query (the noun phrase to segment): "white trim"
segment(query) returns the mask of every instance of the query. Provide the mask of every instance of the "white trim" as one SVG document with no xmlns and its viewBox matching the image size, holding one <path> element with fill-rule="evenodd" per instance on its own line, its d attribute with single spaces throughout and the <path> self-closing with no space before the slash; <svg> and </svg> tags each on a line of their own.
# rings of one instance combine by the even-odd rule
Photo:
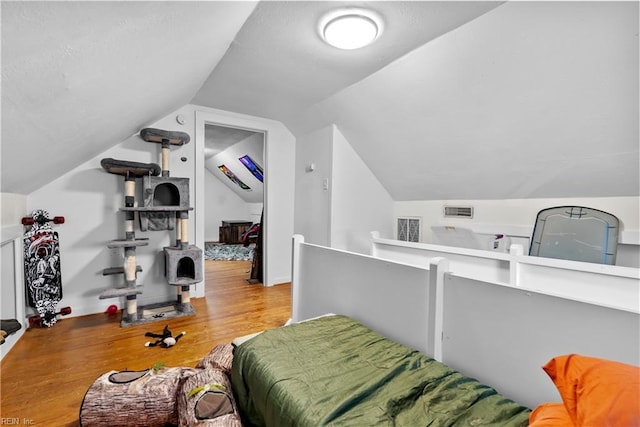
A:
<svg viewBox="0 0 640 427">
<path fill-rule="evenodd" d="M 22 225 L 10 225 L 8 226 L 3 226 L 0 230 L 0 237 L 1 241 L 0 244 L 4 245 L 6 243 L 17 238 L 21 238 L 23 231 Z"/>
<path fill-rule="evenodd" d="M 449 261 L 445 258 L 437 257 L 431 259 L 429 268 L 430 274 L 430 283 L 434 284 L 435 294 L 433 298 L 434 303 L 432 309 L 434 313 L 433 322 L 434 333 L 430 340 L 433 342 L 433 358 L 441 362 L 443 361 L 443 345 L 444 323 L 444 274 L 449 272 Z"/>
<path fill-rule="evenodd" d="M 270 168 L 268 164 L 269 156 L 269 139 L 268 130 L 248 118 L 226 117 L 221 112 L 211 113 L 204 111 L 195 110 L 196 140 L 196 183 L 204 183 L 204 155 L 198 155 L 204 153 L 205 133 L 205 125 L 210 124 L 263 133 L 264 137 L 263 182 L 264 187 L 263 208 L 263 220 L 264 224 L 269 224 L 268 219 L 268 190 L 269 172 Z M 197 246 L 204 247 L 204 214 L 197 215 L 196 226 L 196 231 L 202 230 L 196 234 Z M 196 185 L 196 197 L 195 210 L 200 213 L 204 212 L 204 187 Z M 268 279 L 268 251 L 264 250 L 262 259 L 263 265 L 263 279 L 265 284 L 270 283 Z M 263 248 L 267 240 L 269 231 L 267 226 L 262 228 L 263 242 Z M 196 296 L 204 296 L 204 288 L 202 294 L 197 294 Z"/>
<path fill-rule="evenodd" d="M 640 245 L 640 230 L 621 230 L 619 235 L 619 239 L 618 244 Z"/>
<path fill-rule="evenodd" d="M 300 307 L 299 289 L 298 285 L 300 282 L 300 272 L 301 266 L 300 255 L 301 251 L 300 247 L 304 242 L 304 237 L 301 235 L 294 235 L 292 239 L 292 257 L 291 300 L 292 298 L 291 307 L 291 319 L 293 322 L 297 322 L 301 320 L 299 311 Z"/>
</svg>

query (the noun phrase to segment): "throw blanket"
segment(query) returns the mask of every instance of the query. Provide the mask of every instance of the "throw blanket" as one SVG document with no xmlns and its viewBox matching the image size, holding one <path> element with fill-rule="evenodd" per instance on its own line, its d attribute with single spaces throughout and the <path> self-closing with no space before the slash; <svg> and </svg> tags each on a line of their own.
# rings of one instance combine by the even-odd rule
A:
<svg viewBox="0 0 640 427">
<path fill-rule="evenodd" d="M 265 426 L 319 426 L 330 425 L 353 426 L 527 426 L 529 410 L 500 395 L 493 389 L 461 374 L 425 355 L 385 338 L 352 319 L 342 316 L 328 316 L 267 331 L 242 344 L 235 350 L 231 378 L 240 409 L 248 425 Z"/>
</svg>

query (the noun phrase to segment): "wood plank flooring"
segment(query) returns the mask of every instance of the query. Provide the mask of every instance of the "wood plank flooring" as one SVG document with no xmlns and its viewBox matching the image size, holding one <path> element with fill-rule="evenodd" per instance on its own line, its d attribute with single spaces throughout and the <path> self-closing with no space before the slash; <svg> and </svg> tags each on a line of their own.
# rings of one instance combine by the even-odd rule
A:
<svg viewBox="0 0 640 427">
<path fill-rule="evenodd" d="M 19 419 L 19 425 L 54 426 L 78 426 L 78 415 L 84 394 L 98 376 L 109 371 L 148 369 L 159 362 L 169 366 L 183 366 L 194 367 L 216 344 L 229 342 L 235 337 L 282 325 L 290 318 L 291 288 L 289 283 L 268 287 L 247 284 L 251 261 L 205 261 L 206 297 L 192 300 L 196 315 L 121 328 L 120 317 L 101 314 L 63 319 L 51 328 L 33 328 L 28 330 L 0 364 L 0 425 Z M 144 336 L 146 331 L 161 332 L 166 323 L 175 335 L 183 330 L 187 333 L 176 346 L 168 349 L 143 346 L 150 338 Z"/>
</svg>

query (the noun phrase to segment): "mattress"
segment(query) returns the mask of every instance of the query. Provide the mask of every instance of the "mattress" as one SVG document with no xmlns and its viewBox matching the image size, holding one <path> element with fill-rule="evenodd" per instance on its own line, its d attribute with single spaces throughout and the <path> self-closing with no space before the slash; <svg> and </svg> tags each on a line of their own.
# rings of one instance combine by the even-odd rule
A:
<svg viewBox="0 0 640 427">
<path fill-rule="evenodd" d="M 330 425 L 353 426 L 527 426 L 530 410 L 502 396 L 494 389 L 462 374 L 419 352 L 388 339 L 350 318 L 337 315 L 320 318 L 267 331 L 243 343 L 235 349 L 231 374 L 232 387 L 245 424 L 257 426 L 321 426 Z"/>
</svg>

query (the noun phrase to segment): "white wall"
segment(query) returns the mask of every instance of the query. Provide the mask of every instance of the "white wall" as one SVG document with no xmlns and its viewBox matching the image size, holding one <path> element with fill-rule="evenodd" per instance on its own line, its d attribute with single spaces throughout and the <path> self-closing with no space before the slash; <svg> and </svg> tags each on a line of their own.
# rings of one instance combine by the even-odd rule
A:
<svg viewBox="0 0 640 427">
<path fill-rule="evenodd" d="M 392 230 L 393 210 L 392 199 L 339 130 L 333 125 L 302 135 L 298 140 L 296 159 L 296 216 L 295 226 L 296 234 L 304 235 L 307 242 L 362 253 L 368 253 L 370 249 L 370 231 L 375 230 L 390 238 Z"/>
<path fill-rule="evenodd" d="M 124 204 L 124 177 L 106 172 L 100 165 L 101 158 L 109 158 L 148 163 L 161 163 L 161 144 L 145 142 L 136 134 L 116 146 L 100 154 L 45 186 L 30 194 L 28 198 L 28 211 L 39 208 L 47 210 L 52 215 L 66 216 L 66 223 L 57 227 L 60 238 L 63 297 L 61 306 L 71 306 L 74 315 L 102 312 L 111 304 L 122 305 L 119 298 L 99 300 L 98 296 L 104 290 L 125 285 L 122 275 L 102 276 L 103 268 L 123 265 L 124 253 L 123 249 L 108 249 L 107 245 L 111 240 L 124 238 L 124 213 L 119 210 Z M 138 276 L 137 283 L 144 286 L 143 293 L 137 297 L 140 305 L 175 300 L 176 288 L 167 284 L 164 274 L 164 262 L 163 247 L 173 243 L 176 237 L 173 231 L 158 231 L 140 232 L 136 222 L 136 237 L 149 237 L 150 245 L 137 248 L 136 253 L 137 263 L 144 269 Z M 169 169 L 171 177 L 189 177 L 193 184 L 194 172 L 194 145 L 193 141 L 183 146 L 171 148 Z M 174 118 L 177 113 L 187 114 L 184 109 L 145 127 L 188 132 L 193 137 L 192 125 L 179 125 Z M 193 210 L 190 214 L 189 240 L 192 244 L 195 240 L 195 231 L 193 227 Z M 142 202 L 141 180 L 136 180 L 138 205 Z M 200 284 L 195 294 L 203 294 L 204 286 Z M 193 206 L 193 185 L 190 185 L 190 201 Z"/>
<path fill-rule="evenodd" d="M 527 250 L 537 213 L 541 210 L 552 206 L 576 205 L 589 207 L 605 211 L 617 216 L 621 224 L 620 243 L 618 247 L 617 265 L 637 267 L 640 262 L 638 255 L 638 246 L 640 242 L 640 197 L 604 197 L 600 198 L 525 199 L 489 200 L 446 200 L 424 201 L 399 201 L 394 203 L 394 216 L 416 216 L 422 218 L 422 243 L 433 243 L 433 236 L 430 227 L 434 225 L 451 225 L 466 228 L 482 233 L 502 233 L 512 236 L 512 242 L 522 244 Z M 474 219 L 454 219 L 444 218 L 443 212 L 445 206 L 474 206 Z"/>
<path fill-rule="evenodd" d="M 248 219 L 254 223 L 261 223 L 264 205 L 263 203 L 247 203 L 246 205 L 248 212 Z"/>
<path fill-rule="evenodd" d="M 397 201 L 410 200 L 481 199 L 485 200 L 584 197 L 639 196 L 638 1 L 507 1 L 483 15 L 423 45 L 375 73 L 315 105 L 323 117 L 339 127 L 355 149 Z"/>
<path fill-rule="evenodd" d="M 296 147 L 296 178 L 295 201 L 295 223 L 294 227 L 295 233 L 303 235 L 308 243 L 330 246 L 331 208 L 331 186 L 325 189 L 322 184 L 325 179 L 328 184 L 331 180 L 332 166 L 333 126 L 328 126 L 298 137 Z"/>
<path fill-rule="evenodd" d="M 9 193 L 0 193 L 0 209 L 1 207 L 0 221 L 1 227 L 21 225 L 21 218 L 27 214 L 28 214 L 26 206 L 27 202 L 27 197 L 24 195 Z"/>
<path fill-rule="evenodd" d="M 354 150 L 338 128 L 333 126 L 333 161 L 331 201 L 331 247 L 369 254 L 370 248 L 370 231 L 376 230 L 384 237 L 391 237 L 393 217 L 393 201 L 388 193 Z"/>
<path fill-rule="evenodd" d="M 218 178 L 208 171 L 204 172 L 205 197 L 204 204 L 205 242 L 215 242 L 219 241 L 219 230 L 222 220 L 239 219 L 249 220 L 253 221 L 250 212 L 250 205 L 240 198 L 236 193 L 231 190 Z"/>
</svg>

